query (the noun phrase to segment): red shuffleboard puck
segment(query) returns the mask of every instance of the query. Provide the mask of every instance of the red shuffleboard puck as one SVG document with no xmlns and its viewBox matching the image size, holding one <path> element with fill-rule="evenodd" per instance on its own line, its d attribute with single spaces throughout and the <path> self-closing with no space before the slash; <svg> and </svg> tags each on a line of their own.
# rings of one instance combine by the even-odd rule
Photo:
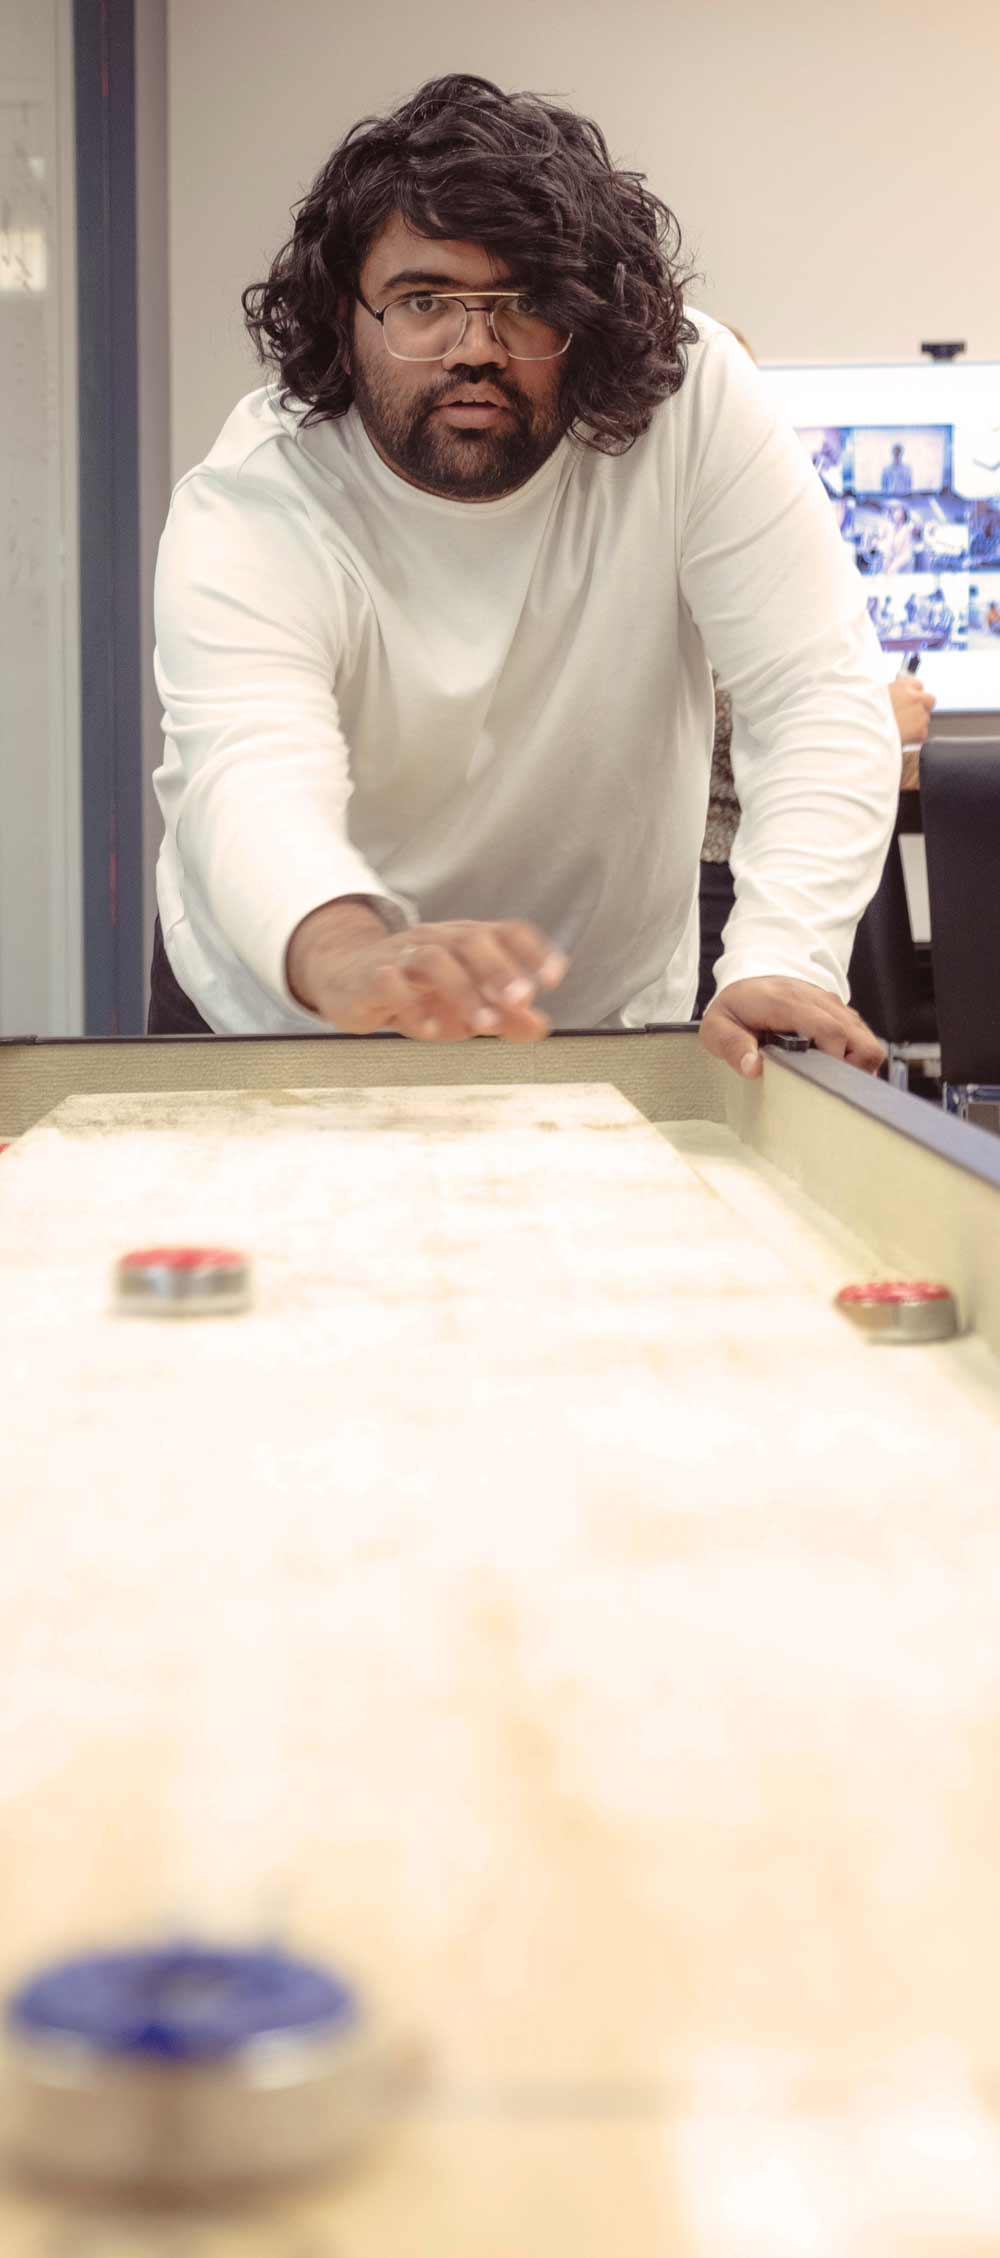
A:
<svg viewBox="0 0 1000 2258">
<path fill-rule="evenodd" d="M 115 1307 L 128 1313 L 185 1317 L 241 1313 L 251 1301 L 251 1268 L 248 1258 L 237 1250 L 210 1246 L 170 1246 L 139 1249 L 125 1254 L 116 1265 L 114 1276 Z"/>
<path fill-rule="evenodd" d="M 891 1280 L 846 1285 L 835 1297 L 835 1307 L 873 1340 L 891 1342 L 937 1341 L 951 1337 L 958 1331 L 958 1316 L 954 1296 L 946 1285 L 936 1281 Z"/>
</svg>

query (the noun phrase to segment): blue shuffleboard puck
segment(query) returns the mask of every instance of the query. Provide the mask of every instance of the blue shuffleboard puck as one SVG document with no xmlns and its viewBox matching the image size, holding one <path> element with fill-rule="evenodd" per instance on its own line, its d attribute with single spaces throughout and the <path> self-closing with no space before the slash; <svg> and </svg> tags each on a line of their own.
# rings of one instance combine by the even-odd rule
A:
<svg viewBox="0 0 1000 2258">
<path fill-rule="evenodd" d="M 241 1950 L 181 1942 L 159 1949 L 93 1953 L 66 1960 L 33 1974 L 8 2001 L 6 2014 L 9 2102 L 6 2148 L 15 2167 L 45 2181 L 166 2197 L 190 2198 L 214 2189 L 259 2187 L 328 2169 L 360 2143 L 384 2113 L 396 2066 L 387 2043 L 352 1986 L 326 1968 L 275 1949 Z"/>
</svg>

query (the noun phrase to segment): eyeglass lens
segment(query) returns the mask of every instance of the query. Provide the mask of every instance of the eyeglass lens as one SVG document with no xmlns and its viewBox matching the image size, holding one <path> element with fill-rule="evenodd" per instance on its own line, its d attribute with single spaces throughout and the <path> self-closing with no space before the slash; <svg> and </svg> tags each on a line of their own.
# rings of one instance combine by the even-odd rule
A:
<svg viewBox="0 0 1000 2258">
<path fill-rule="evenodd" d="M 417 359 L 443 358 L 453 351 L 464 335 L 467 314 L 461 300 L 420 292 L 395 303 L 386 310 L 383 324 L 387 348 L 397 357 Z M 545 319 L 525 300 L 501 300 L 492 307 L 494 333 L 501 344 L 515 358 L 542 359 L 560 355 L 568 344 L 568 332 Z"/>
</svg>

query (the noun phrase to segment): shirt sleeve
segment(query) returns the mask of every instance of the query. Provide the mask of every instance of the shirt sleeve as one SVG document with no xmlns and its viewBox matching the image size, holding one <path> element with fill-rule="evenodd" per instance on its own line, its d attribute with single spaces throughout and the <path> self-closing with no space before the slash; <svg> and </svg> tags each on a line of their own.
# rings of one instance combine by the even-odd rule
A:
<svg viewBox="0 0 1000 2258">
<path fill-rule="evenodd" d="M 326 554 L 304 504 L 272 492 L 250 473 L 221 473 L 202 467 L 176 488 L 158 554 L 155 587 L 156 683 L 182 775 L 172 797 L 178 856 L 223 935 L 263 986 L 294 1011 L 302 1011 L 287 986 L 284 955 L 295 928 L 310 911 L 344 894 L 368 896 L 392 929 L 415 922 L 414 906 L 388 888 L 349 840 L 346 815 L 352 790 L 349 751 L 340 725 L 335 692 L 337 664 L 348 634 L 347 600 L 334 558 Z"/>
<path fill-rule="evenodd" d="M 888 690 L 878 678 L 883 662 L 859 577 L 836 528 L 831 506 L 800 442 L 769 399 L 751 359 L 727 332 L 712 332 L 704 343 L 692 397 L 690 443 L 679 504 L 679 571 L 682 593 L 734 710 L 733 768 L 742 815 L 731 858 L 737 894 L 716 976 L 718 989 L 745 977 L 779 975 L 802 979 L 848 999 L 847 973 L 855 928 L 880 879 L 900 786 L 901 752 Z"/>
</svg>

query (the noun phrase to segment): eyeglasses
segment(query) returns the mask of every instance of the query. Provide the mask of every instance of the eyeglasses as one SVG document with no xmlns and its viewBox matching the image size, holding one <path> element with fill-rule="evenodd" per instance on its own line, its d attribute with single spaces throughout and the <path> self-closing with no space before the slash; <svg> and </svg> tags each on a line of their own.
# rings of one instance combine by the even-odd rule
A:
<svg viewBox="0 0 1000 2258">
<path fill-rule="evenodd" d="M 354 295 L 381 326 L 386 348 L 392 357 L 406 361 L 438 361 L 450 355 L 464 341 L 471 314 L 482 314 L 495 341 L 511 359 L 542 361 L 562 356 L 572 342 L 572 333 L 550 321 L 524 292 L 474 293 L 477 303 L 471 305 L 456 293 L 419 291 L 399 300 L 378 313 L 358 292 Z M 477 302 L 486 296 L 494 302 L 487 307 Z"/>
</svg>

